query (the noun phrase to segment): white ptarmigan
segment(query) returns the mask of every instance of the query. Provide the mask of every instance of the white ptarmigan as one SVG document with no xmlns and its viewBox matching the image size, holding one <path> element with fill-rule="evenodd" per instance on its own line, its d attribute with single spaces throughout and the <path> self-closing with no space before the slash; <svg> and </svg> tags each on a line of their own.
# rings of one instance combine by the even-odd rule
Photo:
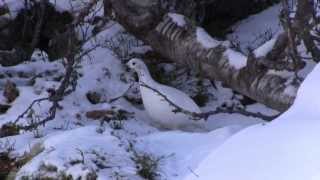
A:
<svg viewBox="0 0 320 180">
<path fill-rule="evenodd" d="M 174 129 L 189 130 L 195 128 L 201 128 L 200 122 L 196 122 L 189 117 L 191 116 L 181 112 L 173 112 L 176 108 L 165 99 L 165 97 L 177 106 L 181 108 L 190 112 L 201 113 L 201 111 L 197 104 L 186 94 L 179 90 L 159 83 L 154 80 L 151 76 L 147 67 L 143 61 L 135 58 L 130 60 L 127 64 L 127 66 L 135 71 L 138 75 L 140 87 L 140 90 L 144 106 L 149 115 L 155 123 L 166 129 Z"/>
</svg>

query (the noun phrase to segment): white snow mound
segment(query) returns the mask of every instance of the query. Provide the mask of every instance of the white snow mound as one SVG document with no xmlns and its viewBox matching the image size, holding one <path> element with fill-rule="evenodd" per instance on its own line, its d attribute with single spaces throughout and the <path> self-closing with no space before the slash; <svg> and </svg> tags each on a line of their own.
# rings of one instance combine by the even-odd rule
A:
<svg viewBox="0 0 320 180">
<path fill-rule="evenodd" d="M 212 150 L 210 155 L 199 165 L 195 172 L 198 176 L 191 174 L 185 179 L 189 180 L 197 179 L 206 180 L 218 179 L 229 180 L 315 180 L 320 178 L 319 174 L 320 164 L 320 135 L 319 131 L 320 127 L 320 100 L 317 95 L 320 90 L 319 84 L 320 70 L 320 65 L 318 65 L 302 84 L 298 92 L 298 94 L 293 106 L 285 113 L 277 119 L 268 124 L 263 124 L 252 126 L 240 132 L 229 139 L 220 147 Z"/>
</svg>

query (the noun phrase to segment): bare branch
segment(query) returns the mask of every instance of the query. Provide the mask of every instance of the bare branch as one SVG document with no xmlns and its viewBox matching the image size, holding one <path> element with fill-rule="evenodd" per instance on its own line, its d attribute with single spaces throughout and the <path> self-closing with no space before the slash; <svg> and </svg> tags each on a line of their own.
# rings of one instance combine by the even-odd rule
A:
<svg viewBox="0 0 320 180">
<path fill-rule="evenodd" d="M 50 99 L 47 97 L 43 98 L 42 98 L 34 100 L 33 101 L 27 108 L 24 112 L 19 115 L 14 122 L 14 124 L 17 124 L 21 118 L 22 118 L 31 110 L 34 105 L 34 104 L 39 103 L 41 102 Z"/>
<path fill-rule="evenodd" d="M 270 121 L 278 117 L 278 115 L 272 116 L 262 115 L 264 114 L 257 112 L 259 113 L 250 112 L 243 109 L 230 109 L 220 108 L 220 107 L 213 111 L 212 111 L 201 113 L 192 112 L 181 107 L 177 105 L 173 102 L 166 96 L 158 90 L 149 86 L 146 84 L 142 82 L 139 82 L 140 86 L 147 88 L 153 91 L 164 99 L 165 101 L 169 103 L 169 105 L 173 107 L 173 108 L 172 112 L 177 113 L 182 113 L 188 115 L 193 120 L 199 120 L 203 119 L 206 120 L 212 115 L 223 113 L 232 114 L 237 113 L 235 114 L 240 114 L 245 116 L 249 116 L 257 118 L 260 118 L 266 121 Z"/>
<path fill-rule="evenodd" d="M 122 97 L 132 88 L 134 84 L 131 84 L 128 88 L 123 94 L 119 96 L 109 100 L 108 103 L 111 103 L 116 101 Z"/>
<path fill-rule="evenodd" d="M 91 10 L 98 1 L 96 0 L 92 0 L 88 5 L 81 10 L 73 23 L 68 26 L 67 33 L 69 33 L 69 38 L 67 42 L 67 48 L 68 46 L 67 52 L 68 52 L 65 59 L 66 61 L 65 71 L 65 75 L 59 87 L 55 90 L 51 90 L 49 97 L 38 99 L 33 101 L 27 109 L 21 114 L 17 118 L 14 122 L 14 125 L 18 126 L 19 129 L 28 131 L 36 129 L 41 125 L 45 126 L 44 125 L 55 118 L 57 110 L 60 108 L 59 102 L 63 100 L 64 97 L 74 91 L 76 86 L 74 83 L 76 76 L 74 75 L 76 70 L 75 71 L 75 66 L 81 59 L 99 46 L 98 44 L 94 45 L 90 48 L 82 52 L 82 45 L 87 42 L 90 38 L 86 39 L 86 40 L 79 43 L 76 42 L 77 40 L 73 38 L 74 31 L 75 27 L 81 25 L 84 21 L 85 17 L 91 12 Z M 40 102 L 45 100 L 49 100 L 52 104 L 48 112 L 48 116 L 41 120 L 36 122 L 32 122 L 31 124 L 27 125 L 17 125 L 20 119 L 26 115 L 32 108 L 35 103 Z M 72 86 L 71 90 L 68 90 L 71 84 Z"/>
</svg>

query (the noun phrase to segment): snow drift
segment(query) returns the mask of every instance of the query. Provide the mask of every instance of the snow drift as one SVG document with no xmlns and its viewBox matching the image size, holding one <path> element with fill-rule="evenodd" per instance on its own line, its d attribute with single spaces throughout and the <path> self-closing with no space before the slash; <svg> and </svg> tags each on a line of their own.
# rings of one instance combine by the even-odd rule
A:
<svg viewBox="0 0 320 180">
<path fill-rule="evenodd" d="M 296 99 L 292 107 L 279 118 L 268 124 L 262 124 L 249 127 L 230 138 L 220 147 L 212 150 L 211 154 L 204 159 L 195 171 L 196 176 L 192 173 L 185 179 L 190 180 L 194 179 L 209 180 L 215 179 L 228 180 L 316 180 L 320 179 L 320 135 L 319 131 L 320 127 L 320 102 L 316 95 L 320 90 L 318 85 L 320 74 L 320 65 L 318 65 L 306 79 L 300 88 Z"/>
</svg>

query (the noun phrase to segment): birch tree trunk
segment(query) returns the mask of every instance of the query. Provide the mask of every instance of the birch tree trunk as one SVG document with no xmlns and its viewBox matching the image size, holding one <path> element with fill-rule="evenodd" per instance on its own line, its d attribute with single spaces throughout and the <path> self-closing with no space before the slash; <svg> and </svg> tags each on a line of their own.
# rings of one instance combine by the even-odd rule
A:
<svg viewBox="0 0 320 180">
<path fill-rule="evenodd" d="M 208 78 L 221 81 L 234 90 L 272 108 L 283 112 L 293 103 L 299 84 L 292 82 L 291 78 L 282 77 L 274 73 L 269 73 L 269 66 L 275 62 L 278 55 L 282 54 L 283 44 L 287 44 L 287 38 L 282 35 L 279 36 L 273 50 L 269 52 L 266 56 L 257 58 L 252 54 L 247 57 L 231 49 L 227 42 L 217 42 L 215 47 L 199 42 L 199 34 L 202 30 L 186 18 L 184 18 L 185 22 L 181 24 L 166 14 L 166 10 L 162 9 L 157 0 L 110 0 L 108 5 L 110 14 L 131 33 L 153 47 L 152 48 L 173 61 L 193 67 L 199 67 Z M 243 67 L 235 66 L 234 64 L 244 65 Z"/>
</svg>

